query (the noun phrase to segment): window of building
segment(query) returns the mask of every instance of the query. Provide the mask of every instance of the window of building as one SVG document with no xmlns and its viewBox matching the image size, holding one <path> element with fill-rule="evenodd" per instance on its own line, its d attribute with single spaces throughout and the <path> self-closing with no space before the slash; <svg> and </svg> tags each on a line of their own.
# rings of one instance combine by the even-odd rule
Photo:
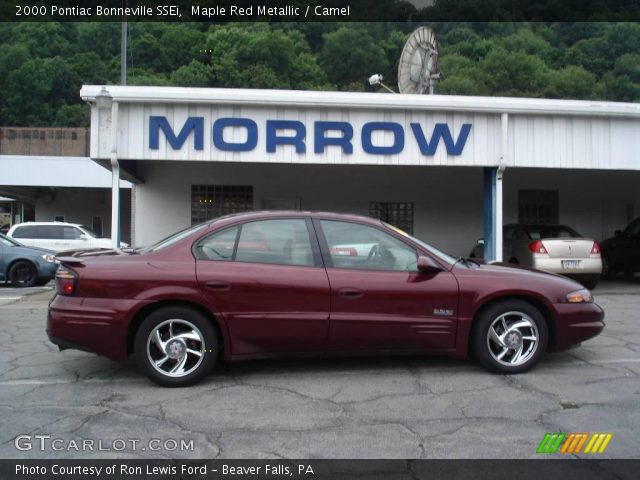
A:
<svg viewBox="0 0 640 480">
<path fill-rule="evenodd" d="M 192 189 L 191 196 L 192 200 L 191 217 L 191 224 L 193 225 L 225 215 L 253 210 L 253 187 L 250 185 L 192 185 Z"/>
<path fill-rule="evenodd" d="M 414 206 L 413 202 L 370 202 L 369 207 L 369 216 L 379 219 L 396 227 L 401 229 L 410 234 L 413 234 L 413 222 Z"/>
<path fill-rule="evenodd" d="M 520 190 L 518 197 L 518 220 L 520 224 L 534 224 L 538 225 L 559 224 L 559 213 L 558 190 Z"/>
</svg>

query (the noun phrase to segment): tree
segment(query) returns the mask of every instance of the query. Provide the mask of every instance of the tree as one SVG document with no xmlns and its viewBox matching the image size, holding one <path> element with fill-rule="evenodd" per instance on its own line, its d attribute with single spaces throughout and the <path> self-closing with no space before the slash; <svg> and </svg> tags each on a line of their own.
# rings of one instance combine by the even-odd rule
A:
<svg viewBox="0 0 640 480">
<path fill-rule="evenodd" d="M 389 65 L 384 49 L 375 41 L 364 28 L 356 28 L 342 27 L 335 31 L 324 35 L 324 43 L 319 55 L 319 63 L 327 74 L 329 79 L 338 89 L 343 90 L 350 84 L 356 83 L 363 84 L 370 75 L 386 70 Z"/>
<path fill-rule="evenodd" d="M 296 31 L 287 31 L 265 24 L 244 25 L 230 24 L 213 27 L 207 39 L 206 47 L 208 51 L 216 86 L 242 88 L 324 89 L 328 87 L 325 75 L 316 62 L 307 45 L 302 34 Z"/>
</svg>

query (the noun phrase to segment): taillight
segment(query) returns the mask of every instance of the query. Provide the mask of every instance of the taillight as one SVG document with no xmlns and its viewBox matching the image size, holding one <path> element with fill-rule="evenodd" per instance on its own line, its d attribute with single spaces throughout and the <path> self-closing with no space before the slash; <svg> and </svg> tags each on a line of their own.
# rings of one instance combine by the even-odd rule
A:
<svg viewBox="0 0 640 480">
<path fill-rule="evenodd" d="M 72 270 L 61 265 L 57 269 L 55 277 L 56 293 L 60 295 L 69 296 L 73 296 L 75 293 L 77 282 L 78 275 Z"/>
<path fill-rule="evenodd" d="M 539 254 L 548 254 L 547 250 L 546 249 L 541 240 L 536 240 L 536 241 L 529 243 L 528 247 L 531 252 Z"/>
<path fill-rule="evenodd" d="M 594 241 L 593 244 L 591 252 L 591 255 L 600 255 L 601 253 L 600 247 L 599 247 L 598 243 Z"/>
</svg>

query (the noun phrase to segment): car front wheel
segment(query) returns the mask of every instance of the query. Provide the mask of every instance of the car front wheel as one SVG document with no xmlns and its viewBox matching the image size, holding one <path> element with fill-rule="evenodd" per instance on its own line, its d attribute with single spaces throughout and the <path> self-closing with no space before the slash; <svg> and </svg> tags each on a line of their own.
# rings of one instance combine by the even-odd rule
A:
<svg viewBox="0 0 640 480">
<path fill-rule="evenodd" d="M 135 354 L 138 365 L 151 380 L 163 386 L 172 387 L 179 387 L 191 385 L 202 379 L 214 367 L 218 353 L 218 339 L 210 319 L 196 310 L 179 306 L 163 308 L 152 313 L 141 323 L 135 338 Z"/>
<path fill-rule="evenodd" d="M 10 268 L 8 277 L 13 287 L 30 287 L 35 285 L 38 280 L 38 276 L 36 268 L 30 261 L 18 261 Z"/>
<path fill-rule="evenodd" d="M 488 370 L 496 373 L 511 374 L 524 372 L 536 364 L 546 348 L 548 340 L 548 329 L 545 321 L 540 311 L 530 304 L 519 300 L 506 300 L 490 306 L 480 313 L 473 330 L 472 345 L 476 357 L 480 364 Z"/>
</svg>

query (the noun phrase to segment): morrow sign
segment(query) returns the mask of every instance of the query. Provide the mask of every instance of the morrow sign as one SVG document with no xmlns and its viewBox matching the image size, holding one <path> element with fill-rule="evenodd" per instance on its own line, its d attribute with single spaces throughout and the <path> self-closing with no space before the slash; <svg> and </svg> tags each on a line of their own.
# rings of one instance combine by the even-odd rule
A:
<svg viewBox="0 0 640 480">
<path fill-rule="evenodd" d="M 353 154 L 353 141 L 359 141 L 363 151 L 375 155 L 392 155 L 401 153 L 405 146 L 405 129 L 402 124 L 395 122 L 368 122 L 363 124 L 356 137 L 352 123 L 342 121 L 314 121 L 313 126 L 313 153 L 323 154 L 326 148 L 332 146 L 340 148 L 344 154 Z M 245 152 L 254 150 L 257 146 L 260 133 L 257 122 L 249 118 L 224 117 L 215 120 L 210 128 L 212 145 L 218 150 L 232 152 Z M 204 150 L 205 128 L 205 117 L 188 117 L 178 132 L 170 124 L 165 116 L 149 116 L 149 149 L 156 150 L 160 148 L 161 132 L 172 150 L 181 150 L 191 136 L 194 150 Z M 426 156 L 434 156 L 441 141 L 449 156 L 461 156 L 472 126 L 470 123 L 463 123 L 455 139 L 447 123 L 435 123 L 431 132 L 425 132 L 421 123 L 414 122 L 410 124 L 411 135 L 418 146 L 421 153 Z M 274 153 L 279 146 L 289 145 L 295 147 L 296 153 L 307 153 L 307 126 L 298 120 L 266 120 L 264 127 L 266 153 Z M 225 139 L 225 129 L 242 129 L 247 133 L 243 141 L 230 141 Z M 393 142 L 383 145 L 373 143 L 375 132 L 389 132 Z"/>
</svg>

